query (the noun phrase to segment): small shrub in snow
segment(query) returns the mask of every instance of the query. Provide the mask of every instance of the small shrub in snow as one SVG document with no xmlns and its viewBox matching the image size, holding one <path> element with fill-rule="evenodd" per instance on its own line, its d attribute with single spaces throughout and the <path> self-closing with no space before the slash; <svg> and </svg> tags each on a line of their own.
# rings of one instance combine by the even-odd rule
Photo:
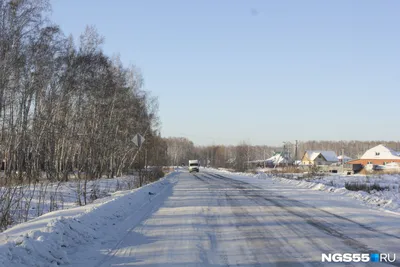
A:
<svg viewBox="0 0 400 267">
<path fill-rule="evenodd" d="M 248 170 L 248 172 L 253 174 L 257 174 L 259 172 L 255 169 L 250 169 L 252 170 Z"/>
<path fill-rule="evenodd" d="M 122 186 L 119 180 L 116 181 L 116 182 L 114 191 L 118 191 L 122 190 L 123 187 Z"/>
<path fill-rule="evenodd" d="M 288 173 L 292 174 L 297 173 L 302 173 L 303 171 L 303 170 L 296 166 L 284 166 L 281 171 L 283 173 Z"/>
<path fill-rule="evenodd" d="M 38 194 L 38 199 L 36 203 L 36 205 L 37 217 L 41 216 L 44 212 L 46 195 L 47 195 L 47 191 L 49 183 L 47 182 L 41 182 L 39 183 Z"/>
<path fill-rule="evenodd" d="M 130 177 L 126 180 L 127 188 L 129 190 L 136 188 L 138 185 L 139 184 L 135 181 L 138 180 L 134 178 L 136 177 L 132 176 Z"/>
<path fill-rule="evenodd" d="M 364 191 L 369 193 L 374 190 L 377 191 L 383 191 L 391 189 L 388 187 L 390 186 L 382 186 L 377 183 L 370 185 L 366 183 L 353 183 L 347 182 L 345 183 L 345 187 L 347 190 L 356 191 Z"/>
<path fill-rule="evenodd" d="M 59 194 L 58 190 L 62 183 L 63 182 L 58 182 L 54 191 L 50 192 L 50 205 L 49 209 L 50 213 L 52 211 L 58 210 L 60 208 L 59 206 L 60 204 L 63 205 L 61 199 L 62 201 L 62 194 Z"/>
<path fill-rule="evenodd" d="M 320 171 L 321 173 L 321 168 L 319 166 L 315 165 L 314 165 L 310 167 L 309 174 L 312 177 L 319 176 L 321 175 Z"/>
<path fill-rule="evenodd" d="M 100 191 L 100 187 L 99 185 L 96 181 L 92 183 L 90 193 L 90 198 L 91 202 L 92 202 L 100 197 L 101 192 Z"/>
<path fill-rule="evenodd" d="M 165 176 L 165 174 L 162 168 L 160 167 L 155 167 L 146 173 L 145 181 L 146 185 L 148 183 L 154 182 Z"/>
</svg>

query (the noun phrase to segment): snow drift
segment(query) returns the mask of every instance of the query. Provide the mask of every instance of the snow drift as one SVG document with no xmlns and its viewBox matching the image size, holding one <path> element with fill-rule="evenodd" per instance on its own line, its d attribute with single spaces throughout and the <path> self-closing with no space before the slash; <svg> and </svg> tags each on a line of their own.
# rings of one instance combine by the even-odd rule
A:
<svg viewBox="0 0 400 267">
<path fill-rule="evenodd" d="M 70 263 L 67 252 L 83 244 L 87 244 L 106 235 L 111 236 L 114 231 L 115 236 L 120 235 L 117 223 L 126 218 L 139 211 L 145 206 L 173 184 L 173 172 L 171 175 L 151 184 L 149 184 L 138 189 L 113 193 L 110 197 L 99 199 L 92 204 L 86 206 L 52 212 L 46 214 L 28 222 L 17 225 L 0 234 L 0 266 L 56 266 Z"/>
</svg>

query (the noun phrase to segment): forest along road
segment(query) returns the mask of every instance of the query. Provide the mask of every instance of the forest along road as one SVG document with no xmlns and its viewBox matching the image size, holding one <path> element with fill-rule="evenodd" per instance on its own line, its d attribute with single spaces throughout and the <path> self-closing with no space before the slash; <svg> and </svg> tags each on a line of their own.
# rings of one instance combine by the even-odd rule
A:
<svg viewBox="0 0 400 267">
<path fill-rule="evenodd" d="M 186 171 L 181 171 L 168 195 L 163 196 L 148 207 L 146 215 L 128 229 L 123 239 L 109 246 L 108 252 L 95 254 L 88 251 L 84 255 L 92 255 L 92 262 L 80 262 L 81 266 L 291 266 L 321 266 L 332 265 L 332 263 L 321 262 L 321 253 L 396 253 L 400 243 L 400 237 L 375 230 L 368 226 L 356 222 L 349 218 L 337 215 L 333 212 L 328 212 L 289 198 L 281 196 L 276 190 L 263 189 L 242 181 L 231 179 L 215 172 L 203 171 L 191 174 Z M 398 259 L 395 263 L 388 264 L 366 263 L 336 263 L 335 266 L 400 266 Z M 80 266 L 78 261 L 72 266 Z M 338 211 L 343 207 L 337 207 Z"/>
</svg>

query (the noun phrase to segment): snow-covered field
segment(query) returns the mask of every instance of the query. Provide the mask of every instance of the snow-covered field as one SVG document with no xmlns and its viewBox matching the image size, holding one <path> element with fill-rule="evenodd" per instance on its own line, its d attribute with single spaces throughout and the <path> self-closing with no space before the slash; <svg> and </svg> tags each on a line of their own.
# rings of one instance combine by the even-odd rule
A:
<svg viewBox="0 0 400 267">
<path fill-rule="evenodd" d="M 86 195 L 86 203 L 90 203 L 99 198 L 105 197 L 116 191 L 132 189 L 138 186 L 134 176 L 125 176 L 123 177 L 108 179 L 100 179 L 88 182 L 86 186 L 86 194 L 84 190 L 85 186 L 83 181 L 58 182 L 58 183 L 41 182 L 34 185 L 16 186 L 9 188 L 0 187 L 0 216 L 8 210 L 10 211 L 9 226 L 24 222 L 32 219 L 52 211 L 66 209 L 86 204 L 84 195 Z"/>
<path fill-rule="evenodd" d="M 301 178 L 301 174 L 291 174 L 291 179 L 279 177 L 279 174 L 273 175 L 269 173 L 259 172 L 258 174 L 230 172 L 220 168 L 219 172 L 243 176 L 254 177 L 260 179 L 271 179 L 278 182 L 312 190 L 323 191 L 339 196 L 348 196 L 370 207 L 392 211 L 400 213 L 400 175 L 396 174 L 372 175 L 348 175 L 344 176 L 338 175 L 334 175 L 320 176 L 308 178 Z M 384 188 L 388 188 L 385 190 L 371 190 L 370 192 L 360 191 L 352 191 L 345 188 L 345 183 L 354 184 L 365 184 L 370 186 L 377 184 Z"/>
</svg>

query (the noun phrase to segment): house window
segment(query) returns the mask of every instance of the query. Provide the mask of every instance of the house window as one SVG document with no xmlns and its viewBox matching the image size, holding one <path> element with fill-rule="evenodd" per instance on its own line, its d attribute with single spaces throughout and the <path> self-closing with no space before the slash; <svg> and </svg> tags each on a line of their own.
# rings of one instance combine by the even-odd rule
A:
<svg viewBox="0 0 400 267">
<path fill-rule="evenodd" d="M 375 155 L 378 156 L 380 155 L 380 152 L 376 152 Z"/>
<path fill-rule="evenodd" d="M 368 163 L 367 161 L 367 164 L 371 164 L 373 163 L 369 161 Z"/>
<path fill-rule="evenodd" d="M 383 165 L 386 165 L 386 162 L 383 162 Z"/>
</svg>

